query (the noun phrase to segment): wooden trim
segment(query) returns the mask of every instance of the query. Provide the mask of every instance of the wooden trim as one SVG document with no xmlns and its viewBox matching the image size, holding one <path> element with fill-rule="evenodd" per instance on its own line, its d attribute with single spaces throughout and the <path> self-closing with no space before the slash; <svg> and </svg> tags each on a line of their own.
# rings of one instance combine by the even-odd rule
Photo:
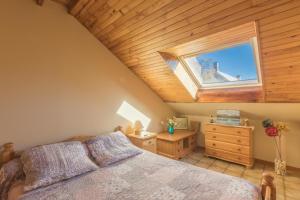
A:
<svg viewBox="0 0 300 200">
<path fill-rule="evenodd" d="M 36 0 L 36 3 L 41 6 L 44 4 L 44 0 Z"/>
<path fill-rule="evenodd" d="M 242 102 L 263 102 L 263 91 L 262 87 L 237 87 L 233 88 L 214 89 L 200 90 L 199 89 L 197 96 L 198 98 L 197 102 L 209 102 L 213 103 L 222 102 L 237 102 L 235 103 Z"/>
<path fill-rule="evenodd" d="M 267 165 L 274 166 L 274 163 L 269 161 L 259 159 L 255 159 L 255 162 L 261 163 L 265 165 Z M 300 168 L 295 167 L 291 166 L 287 166 L 287 170 L 291 170 L 295 171 L 300 172 Z"/>
</svg>

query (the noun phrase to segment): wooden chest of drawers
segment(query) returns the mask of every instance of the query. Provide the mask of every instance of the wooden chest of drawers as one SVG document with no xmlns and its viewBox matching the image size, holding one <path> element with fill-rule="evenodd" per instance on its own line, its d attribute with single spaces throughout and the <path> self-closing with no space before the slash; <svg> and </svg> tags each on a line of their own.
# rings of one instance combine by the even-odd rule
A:
<svg viewBox="0 0 300 200">
<path fill-rule="evenodd" d="M 218 158 L 237 163 L 244 165 L 248 167 L 252 167 L 253 163 L 253 156 L 252 133 L 254 128 L 252 127 L 235 126 L 215 124 L 205 124 L 204 128 L 205 138 L 205 147 L 206 155 L 209 156 Z"/>
</svg>

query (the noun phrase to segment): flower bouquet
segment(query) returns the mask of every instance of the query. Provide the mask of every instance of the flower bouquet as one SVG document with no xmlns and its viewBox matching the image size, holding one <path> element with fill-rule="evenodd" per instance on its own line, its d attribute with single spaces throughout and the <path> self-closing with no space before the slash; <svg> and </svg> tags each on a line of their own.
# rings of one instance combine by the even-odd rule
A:
<svg viewBox="0 0 300 200">
<path fill-rule="evenodd" d="M 168 119 L 167 124 L 167 126 L 169 134 L 174 134 L 175 127 L 176 123 L 176 118 L 174 117 L 170 119 Z"/>
<path fill-rule="evenodd" d="M 277 153 L 277 157 L 275 159 L 275 170 L 276 174 L 281 175 L 285 175 L 286 173 L 286 161 L 283 161 L 282 156 L 282 151 L 281 144 L 282 136 L 284 132 L 287 132 L 287 125 L 283 122 L 275 122 L 270 119 L 267 119 L 262 122 L 263 126 L 265 129 L 265 134 L 268 136 L 273 138 L 274 140 L 275 145 Z"/>
</svg>

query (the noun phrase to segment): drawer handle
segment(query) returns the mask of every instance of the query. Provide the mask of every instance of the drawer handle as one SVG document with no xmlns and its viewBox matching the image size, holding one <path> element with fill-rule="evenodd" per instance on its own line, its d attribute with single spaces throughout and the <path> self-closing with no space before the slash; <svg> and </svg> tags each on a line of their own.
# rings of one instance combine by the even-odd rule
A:
<svg viewBox="0 0 300 200">
<path fill-rule="evenodd" d="M 241 134 L 241 131 L 237 131 L 238 134 Z"/>
<path fill-rule="evenodd" d="M 216 144 L 214 143 L 211 145 L 216 146 Z"/>
<path fill-rule="evenodd" d="M 241 160 L 241 157 L 238 157 L 238 160 Z"/>
<path fill-rule="evenodd" d="M 214 140 L 216 137 L 217 136 L 213 136 Z"/>
<path fill-rule="evenodd" d="M 216 128 L 213 128 L 213 131 L 216 131 Z"/>
<path fill-rule="evenodd" d="M 241 148 L 236 149 L 239 151 L 241 151 Z"/>
<path fill-rule="evenodd" d="M 238 138 L 237 142 L 241 143 L 241 140 L 239 139 Z"/>
</svg>

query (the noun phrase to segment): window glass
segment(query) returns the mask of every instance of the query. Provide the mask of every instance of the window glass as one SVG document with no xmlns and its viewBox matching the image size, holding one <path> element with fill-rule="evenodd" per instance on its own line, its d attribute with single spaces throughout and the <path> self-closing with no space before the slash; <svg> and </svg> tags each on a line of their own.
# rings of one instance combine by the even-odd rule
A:
<svg viewBox="0 0 300 200">
<path fill-rule="evenodd" d="M 251 42 L 247 42 L 238 45 L 209 52 L 197 54 L 192 56 L 187 56 L 181 57 L 185 62 L 187 66 L 199 83 L 201 87 L 207 88 L 212 87 L 236 85 L 249 85 L 258 84 L 259 80 L 256 63 L 255 54 L 253 46 Z"/>
</svg>

